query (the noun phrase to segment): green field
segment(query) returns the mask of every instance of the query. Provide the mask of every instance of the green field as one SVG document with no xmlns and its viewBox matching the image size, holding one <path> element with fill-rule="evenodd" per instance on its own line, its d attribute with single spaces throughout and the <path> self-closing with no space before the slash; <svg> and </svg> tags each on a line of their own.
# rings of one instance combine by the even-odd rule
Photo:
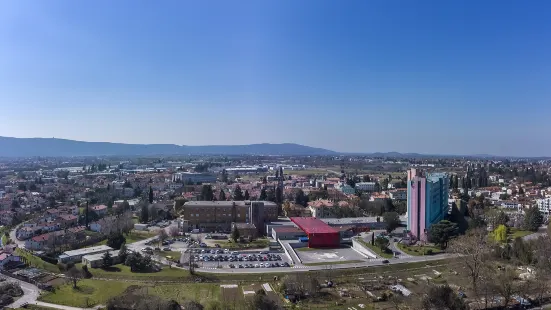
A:
<svg viewBox="0 0 551 310">
<path fill-rule="evenodd" d="M 188 279 L 190 275 L 188 271 L 180 268 L 171 268 L 164 265 L 162 270 L 158 272 L 131 272 L 130 267 L 120 264 L 116 265 L 112 266 L 108 269 L 96 268 L 89 268 L 89 271 L 92 273 L 93 277 L 123 280 L 150 281 L 175 281 Z M 81 268 L 81 263 L 74 265 L 78 268 Z"/>
<path fill-rule="evenodd" d="M 445 252 L 438 247 L 432 246 L 409 246 L 399 243 L 397 245 L 399 249 L 407 254 L 414 256 L 432 255 L 436 254 L 440 254 Z M 430 250 L 433 252 L 430 254 L 426 253 Z"/>
<path fill-rule="evenodd" d="M 178 251 L 155 251 L 155 254 L 166 258 L 169 256 L 171 257 L 173 261 L 178 262 L 179 262 L 182 253 Z"/>
<path fill-rule="evenodd" d="M 89 279 L 83 279 L 77 283 L 77 289 L 73 289 L 72 283 L 65 284 L 56 288 L 55 292 L 50 292 L 43 295 L 39 298 L 40 301 L 51 303 L 76 307 L 81 307 L 86 308 L 101 304 L 104 306 L 107 300 L 122 293 L 128 287 L 136 284 L 131 282 L 109 281 L 104 281 Z"/>
<path fill-rule="evenodd" d="M 30 266 L 41 269 L 51 272 L 55 273 L 59 273 L 59 268 L 55 265 L 44 261 L 40 258 L 24 250 L 17 248 L 15 251 L 19 256 L 23 257 Z"/>
<path fill-rule="evenodd" d="M 508 233 L 507 235 L 509 239 L 513 240 L 517 238 L 518 237 L 523 237 L 534 233 L 535 232 L 525 230 L 521 230 L 513 228 L 510 228 Z"/>
<path fill-rule="evenodd" d="M 356 240 L 379 256 L 385 258 L 391 258 L 394 256 L 393 253 L 389 252 L 384 252 L 378 247 L 374 245 L 370 245 L 372 244 L 368 242 L 366 242 L 358 238 Z"/>
<path fill-rule="evenodd" d="M 364 261 L 358 260 L 350 260 L 348 261 L 343 261 L 325 262 L 308 263 L 304 263 L 304 265 L 309 266 L 313 266 L 330 265 L 347 264 L 360 263 Z"/>
<path fill-rule="evenodd" d="M 211 301 L 220 299 L 220 284 L 190 283 L 188 284 L 169 284 L 157 285 L 152 287 L 148 287 L 148 294 L 155 295 L 168 300 L 173 299 L 181 304 L 187 300 L 194 300 L 206 306 Z"/>
</svg>

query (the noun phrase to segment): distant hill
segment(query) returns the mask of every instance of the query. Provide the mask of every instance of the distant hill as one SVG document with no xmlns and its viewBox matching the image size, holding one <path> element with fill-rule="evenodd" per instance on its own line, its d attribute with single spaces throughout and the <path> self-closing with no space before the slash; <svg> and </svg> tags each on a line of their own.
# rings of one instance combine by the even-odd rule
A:
<svg viewBox="0 0 551 310">
<path fill-rule="evenodd" d="M 171 144 L 132 144 L 101 142 L 89 142 L 52 138 L 22 138 L 0 137 L 0 157 L 62 156 L 121 156 L 144 155 L 212 155 L 216 154 L 231 155 L 334 155 L 338 153 L 327 149 L 317 148 L 291 143 L 275 144 L 225 145 L 191 146 L 182 146 Z"/>
</svg>

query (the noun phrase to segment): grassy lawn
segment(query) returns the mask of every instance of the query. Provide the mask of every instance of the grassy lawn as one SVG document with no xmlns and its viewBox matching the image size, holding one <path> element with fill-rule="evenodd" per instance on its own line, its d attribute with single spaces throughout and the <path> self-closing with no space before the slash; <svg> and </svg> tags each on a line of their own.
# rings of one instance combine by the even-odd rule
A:
<svg viewBox="0 0 551 310">
<path fill-rule="evenodd" d="M 360 239 L 355 239 L 363 245 L 370 249 L 372 251 L 379 256 L 385 258 L 391 258 L 393 257 L 393 253 L 391 252 L 385 252 L 383 251 L 378 247 L 374 245 L 372 245 L 368 242 L 366 242 Z"/>
<path fill-rule="evenodd" d="M 440 247 L 428 246 L 410 246 L 399 243 L 397 245 L 399 249 L 407 254 L 414 256 L 432 255 L 437 254 L 443 253 L 444 251 L 439 248 Z M 430 250 L 433 252 L 430 254 L 426 253 Z"/>
<path fill-rule="evenodd" d="M 343 261 L 325 262 L 308 263 L 304 263 L 304 265 L 309 266 L 313 266 L 330 265 L 345 264 L 360 263 L 363 261 L 359 260 L 350 260 L 348 261 Z"/>
<path fill-rule="evenodd" d="M 508 233 L 507 236 L 509 239 L 513 240 L 517 238 L 518 237 L 523 237 L 535 233 L 531 231 L 529 231 L 516 229 L 514 228 L 510 228 Z"/>
<path fill-rule="evenodd" d="M 125 235 L 126 241 L 127 244 L 132 243 L 146 239 L 156 236 L 157 234 L 152 232 L 144 231 L 140 231 L 132 230 L 131 232 Z"/>
<path fill-rule="evenodd" d="M 167 256 L 171 256 L 172 260 L 179 261 L 182 253 L 178 251 L 155 251 L 155 254 L 163 257 L 167 258 Z"/>
<path fill-rule="evenodd" d="M 206 306 L 211 301 L 220 299 L 220 284 L 190 283 L 188 284 L 169 284 L 157 285 L 152 287 L 148 287 L 148 294 L 155 295 L 168 300 L 173 299 L 181 304 L 187 300 L 194 300 Z"/>
<path fill-rule="evenodd" d="M 43 295 L 38 299 L 42 301 L 46 302 L 70 306 L 87 308 L 96 305 L 101 304 L 105 305 L 107 300 L 122 293 L 128 287 L 132 285 L 136 285 L 135 283 L 114 281 L 104 281 L 89 279 L 83 279 L 77 283 L 77 289 L 73 289 L 72 283 L 65 284 L 56 288 L 55 292 L 50 292 Z"/>
<path fill-rule="evenodd" d="M 8 243 L 9 237 L 4 234 L 3 233 L 1 239 L 2 245 L 6 245 Z"/>
<path fill-rule="evenodd" d="M 267 239 L 258 239 L 248 243 L 234 243 L 233 241 L 225 240 L 220 240 L 215 243 L 218 243 L 221 247 L 222 248 L 233 249 L 237 250 L 238 249 L 250 249 L 261 248 L 265 248 L 269 246 L 269 240 Z"/>
<path fill-rule="evenodd" d="M 36 256 L 35 256 L 28 252 L 18 248 L 15 251 L 19 256 L 23 257 L 30 266 L 41 269 L 51 272 L 55 273 L 59 273 L 59 268 L 55 265 L 44 261 L 40 258 Z"/>
<path fill-rule="evenodd" d="M 176 268 L 170 268 L 164 265 L 162 270 L 158 272 L 131 272 L 130 267 L 120 264 L 116 265 L 112 266 L 108 269 L 96 268 L 89 268 L 89 271 L 92 273 L 93 277 L 126 280 L 149 281 L 174 281 L 188 278 L 190 275 L 187 270 Z M 81 263 L 74 265 L 78 268 L 81 268 Z"/>
</svg>

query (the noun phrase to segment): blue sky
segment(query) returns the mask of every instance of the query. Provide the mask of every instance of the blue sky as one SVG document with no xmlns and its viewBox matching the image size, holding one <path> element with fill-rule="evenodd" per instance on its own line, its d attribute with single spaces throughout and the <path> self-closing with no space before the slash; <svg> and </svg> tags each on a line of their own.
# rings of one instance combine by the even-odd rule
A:
<svg viewBox="0 0 551 310">
<path fill-rule="evenodd" d="M 551 155 L 551 1 L 326 1 L 322 0 L 280 1 L 33 1 L 0 1 L 0 135 L 20 137 L 55 137 L 89 141 L 106 141 L 136 143 L 171 143 L 188 145 L 270 143 L 292 142 L 346 152 L 394 151 L 445 154 Z"/>
</svg>

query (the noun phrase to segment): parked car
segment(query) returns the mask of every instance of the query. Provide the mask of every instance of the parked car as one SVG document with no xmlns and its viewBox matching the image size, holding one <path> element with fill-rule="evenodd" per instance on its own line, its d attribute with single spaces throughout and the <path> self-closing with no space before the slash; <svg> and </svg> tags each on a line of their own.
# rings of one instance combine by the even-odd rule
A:
<svg viewBox="0 0 551 310">
<path fill-rule="evenodd" d="M 166 247 L 162 249 L 164 250 L 162 251 L 170 251 L 172 250 L 168 247 Z"/>
</svg>

